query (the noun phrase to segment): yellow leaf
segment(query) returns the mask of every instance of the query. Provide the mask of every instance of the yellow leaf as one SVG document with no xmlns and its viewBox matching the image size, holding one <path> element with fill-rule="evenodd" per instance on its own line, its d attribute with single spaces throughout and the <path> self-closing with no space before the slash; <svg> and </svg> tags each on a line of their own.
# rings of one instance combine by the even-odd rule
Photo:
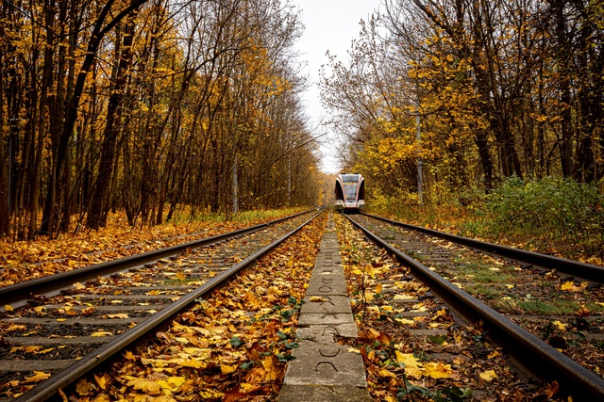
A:
<svg viewBox="0 0 604 402">
<path fill-rule="evenodd" d="M 381 283 L 378 283 L 376 287 L 375 288 L 375 292 L 376 294 L 380 294 L 382 292 L 382 288 L 383 288 Z"/>
<path fill-rule="evenodd" d="M 136 378 L 127 376 L 124 378 L 129 379 L 127 385 L 133 387 L 134 390 L 138 390 L 143 392 L 149 395 L 156 396 L 161 394 L 161 387 L 154 381 L 149 380 L 142 378 Z"/>
<path fill-rule="evenodd" d="M 327 301 L 326 299 L 320 296 L 311 296 L 310 299 L 311 302 L 323 302 Z"/>
<path fill-rule="evenodd" d="M 369 289 L 365 289 L 364 294 L 364 298 L 366 302 L 370 303 L 374 298 L 374 293 Z"/>
<path fill-rule="evenodd" d="M 228 374 L 233 372 L 237 369 L 237 365 L 230 365 L 222 364 L 221 366 L 221 370 L 222 374 Z"/>
<path fill-rule="evenodd" d="M 107 379 L 106 375 L 101 374 L 101 375 L 94 374 L 94 378 L 96 382 L 101 389 L 106 390 L 107 388 Z"/>
<path fill-rule="evenodd" d="M 85 289 L 85 286 L 79 282 L 77 282 L 73 284 L 74 287 L 79 290 Z"/>
<path fill-rule="evenodd" d="M 125 319 L 130 318 L 128 314 L 124 313 L 119 313 L 115 314 L 108 314 L 104 316 L 103 317 L 103 318 L 116 319 Z"/>
<path fill-rule="evenodd" d="M 241 383 L 239 386 L 242 393 L 247 394 L 254 392 L 255 392 L 261 389 L 261 386 L 256 384 L 245 383 Z"/>
<path fill-rule="evenodd" d="M 556 319 L 553 323 L 559 330 L 564 331 L 566 330 L 566 324 L 563 323 L 557 320 Z"/>
<path fill-rule="evenodd" d="M 565 291 L 570 290 L 572 290 L 574 285 L 573 281 L 568 281 L 561 285 L 561 290 Z"/>
<path fill-rule="evenodd" d="M 351 347 L 346 350 L 351 353 L 361 354 L 361 351 L 359 349 L 352 347 Z"/>
<path fill-rule="evenodd" d="M 415 325 L 415 321 L 413 320 L 408 319 L 404 318 L 395 318 L 395 321 L 399 322 L 405 325 Z"/>
<path fill-rule="evenodd" d="M 169 377 L 165 380 L 161 380 L 156 382 L 163 388 L 169 390 L 172 392 L 176 391 L 181 385 L 185 383 L 186 380 L 185 377 L 179 376 L 171 376 L 173 377 Z"/>
<path fill-rule="evenodd" d="M 218 391 L 212 390 L 204 390 L 200 392 L 200 396 L 203 398 L 208 399 L 213 399 L 222 398 L 224 397 L 224 393 Z"/>
<path fill-rule="evenodd" d="M 451 364 L 444 364 L 441 362 L 430 362 L 425 364 L 424 365 L 424 375 L 429 376 L 435 379 L 442 378 L 448 378 L 452 373 Z"/>
<path fill-rule="evenodd" d="M 127 360 L 135 361 L 137 359 L 135 355 L 130 351 L 126 351 L 124 354 L 124 358 Z"/>
<path fill-rule="evenodd" d="M 397 378 L 396 374 L 395 374 L 391 372 L 386 369 L 383 369 L 379 371 L 379 375 L 382 377 L 386 377 Z"/>
<path fill-rule="evenodd" d="M 492 381 L 493 379 L 497 378 L 497 376 L 494 370 L 488 370 L 481 373 L 480 374 L 480 378 L 488 382 Z"/>
<path fill-rule="evenodd" d="M 99 331 L 95 332 L 93 332 L 93 333 L 89 335 L 92 337 L 99 337 L 112 336 L 113 334 L 113 333 L 105 331 Z"/>
<path fill-rule="evenodd" d="M 500 356 L 500 353 L 498 351 L 494 351 L 488 355 L 488 359 L 491 359 L 495 357 Z"/>
<path fill-rule="evenodd" d="M 423 368 L 421 363 L 416 360 L 415 356 L 411 353 L 402 353 L 396 349 L 395 354 L 398 362 L 400 366 L 405 368 L 405 373 L 409 376 L 419 379 L 423 376 Z"/>
<path fill-rule="evenodd" d="M 34 371 L 34 375 L 29 377 L 25 377 L 25 381 L 23 382 L 30 383 L 35 383 L 43 381 L 49 378 L 50 378 L 51 375 L 43 372 L 38 371 Z"/>
<path fill-rule="evenodd" d="M 403 353 L 397 350 L 395 352 L 398 364 L 405 367 L 421 367 L 421 362 L 420 364 L 412 353 Z"/>
<path fill-rule="evenodd" d="M 267 356 L 266 358 L 262 360 L 262 365 L 264 369 L 267 376 L 267 380 L 269 381 L 273 381 L 277 379 L 279 375 L 278 370 L 274 368 L 273 360 L 273 356 Z"/>
<path fill-rule="evenodd" d="M 6 312 L 13 312 L 14 310 L 12 306 L 7 304 L 7 305 L 4 306 Z"/>
<path fill-rule="evenodd" d="M 368 328 L 367 330 L 367 334 L 370 338 L 375 339 L 379 338 L 380 334 L 380 333 L 372 328 Z"/>
<path fill-rule="evenodd" d="M 76 385 L 76 393 L 81 396 L 83 396 L 87 394 L 92 388 L 93 384 L 85 379 L 80 379 Z"/>
</svg>

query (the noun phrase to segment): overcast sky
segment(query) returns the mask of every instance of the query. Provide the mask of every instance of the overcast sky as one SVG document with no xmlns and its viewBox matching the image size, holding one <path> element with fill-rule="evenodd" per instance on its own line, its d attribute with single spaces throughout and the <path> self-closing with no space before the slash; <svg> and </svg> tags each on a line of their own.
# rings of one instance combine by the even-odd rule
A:
<svg viewBox="0 0 604 402">
<path fill-rule="evenodd" d="M 307 114 L 313 123 L 311 128 L 315 127 L 321 119 L 327 115 L 321 105 L 317 84 L 319 80 L 319 72 L 321 65 L 327 64 L 326 52 L 336 55 L 339 60 L 347 60 L 347 52 L 350 48 L 351 42 L 360 32 L 359 20 L 366 20 L 379 6 L 381 0 L 293 0 L 292 3 L 298 6 L 301 11 L 303 23 L 305 27 L 303 35 L 299 40 L 296 47 L 300 53 L 299 60 L 308 63 L 303 71 L 310 79 L 309 88 L 305 93 L 304 101 Z M 321 127 L 317 129 L 318 133 L 327 132 L 326 143 L 322 148 L 322 163 L 321 167 L 323 171 L 333 173 L 338 171 L 339 167 L 335 158 L 334 149 L 335 138 L 325 128 Z"/>
</svg>

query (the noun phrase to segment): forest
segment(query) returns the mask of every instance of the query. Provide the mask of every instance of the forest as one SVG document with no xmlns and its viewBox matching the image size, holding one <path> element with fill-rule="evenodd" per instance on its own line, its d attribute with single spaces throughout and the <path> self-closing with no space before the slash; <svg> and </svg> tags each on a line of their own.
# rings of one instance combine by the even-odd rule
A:
<svg viewBox="0 0 604 402">
<path fill-rule="evenodd" d="M 176 211 L 184 211 L 192 217 L 205 212 L 229 214 L 244 210 L 318 205 L 327 182 L 319 169 L 318 142 L 309 125 L 299 96 L 307 84 L 296 63 L 294 44 L 304 30 L 298 8 L 286 0 L 106 0 L 102 1 L 10 0 L 0 5 L 0 190 L 0 235 L 18 240 L 106 226 L 108 214 L 123 210 L 129 225 L 156 225 L 170 220 Z M 570 211 L 574 216 L 557 216 L 560 232 L 585 233 L 602 241 L 604 170 L 604 0 L 383 0 L 378 11 L 362 22 L 345 61 L 328 54 L 321 75 L 321 97 L 329 116 L 325 126 L 339 134 L 342 171 L 355 171 L 367 176 L 369 206 L 375 211 L 418 211 L 445 219 L 447 206 L 468 211 L 493 205 L 493 197 L 532 200 L 536 207 L 527 210 L 523 219 L 533 218 L 536 230 L 543 225 L 542 213 Z M 518 219 L 518 202 L 491 207 L 510 214 L 495 231 Z"/>
<path fill-rule="evenodd" d="M 424 168 L 422 178 L 428 188 L 454 192 L 461 188 L 479 187 L 488 192 L 506 177 L 535 178 L 558 176 L 585 183 L 599 182 L 604 175 L 604 112 L 604 1 L 476 0 L 386 0 L 380 14 L 364 23 L 362 32 L 351 48 L 349 64 L 332 57 L 323 75 L 322 96 L 334 116 L 332 124 L 350 139 L 344 150 L 349 166 L 359 165 L 387 194 L 396 189 L 418 189 L 417 160 L 419 156 Z"/>
<path fill-rule="evenodd" d="M 198 1 L 134 0 L 81 1 L 77 0 L 4 1 L 0 7 L 0 190 L 0 236 L 31 240 L 39 235 L 55 236 L 82 227 L 95 230 L 106 225 L 109 212 L 125 211 L 129 225 L 155 225 L 171 219 L 176 209 L 185 209 L 192 217 L 204 210 L 227 215 L 242 210 L 316 204 L 317 171 L 316 142 L 307 129 L 298 94 L 306 83 L 293 64 L 292 45 L 303 29 L 291 4 L 277 0 L 202 0 Z"/>
<path fill-rule="evenodd" d="M 600 0 L 384 0 L 378 13 L 363 22 L 361 32 L 352 44 L 347 61 L 331 56 L 322 73 L 321 92 L 324 105 L 330 110 L 332 127 L 345 139 L 340 150 L 346 170 L 362 173 L 367 180 L 368 202 L 374 212 L 390 214 L 425 225 L 433 225 L 466 235 L 498 239 L 508 235 L 516 246 L 527 248 L 538 238 L 543 252 L 550 252 L 554 241 L 563 249 L 582 242 L 591 254 L 603 256 L 604 228 L 604 2 Z"/>
</svg>

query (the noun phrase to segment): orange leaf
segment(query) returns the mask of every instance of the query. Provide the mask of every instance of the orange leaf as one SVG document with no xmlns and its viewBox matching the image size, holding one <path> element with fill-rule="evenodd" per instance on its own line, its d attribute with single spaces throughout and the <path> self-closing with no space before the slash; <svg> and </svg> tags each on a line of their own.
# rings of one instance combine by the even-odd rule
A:
<svg viewBox="0 0 604 402">
<path fill-rule="evenodd" d="M 43 372 L 38 371 L 34 371 L 34 375 L 29 377 L 26 377 L 25 380 L 26 383 L 35 383 L 43 381 L 49 378 L 50 378 L 51 375 Z"/>
</svg>

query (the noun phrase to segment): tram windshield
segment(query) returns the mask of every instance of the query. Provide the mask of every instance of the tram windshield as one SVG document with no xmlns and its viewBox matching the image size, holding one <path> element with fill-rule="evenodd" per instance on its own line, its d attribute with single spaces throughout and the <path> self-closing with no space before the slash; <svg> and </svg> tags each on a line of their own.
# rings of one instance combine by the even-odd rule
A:
<svg viewBox="0 0 604 402">
<path fill-rule="evenodd" d="M 349 174 L 347 175 L 342 175 L 342 179 L 344 186 L 344 192 L 346 201 L 355 201 L 356 199 L 358 186 L 359 174 Z"/>
</svg>

